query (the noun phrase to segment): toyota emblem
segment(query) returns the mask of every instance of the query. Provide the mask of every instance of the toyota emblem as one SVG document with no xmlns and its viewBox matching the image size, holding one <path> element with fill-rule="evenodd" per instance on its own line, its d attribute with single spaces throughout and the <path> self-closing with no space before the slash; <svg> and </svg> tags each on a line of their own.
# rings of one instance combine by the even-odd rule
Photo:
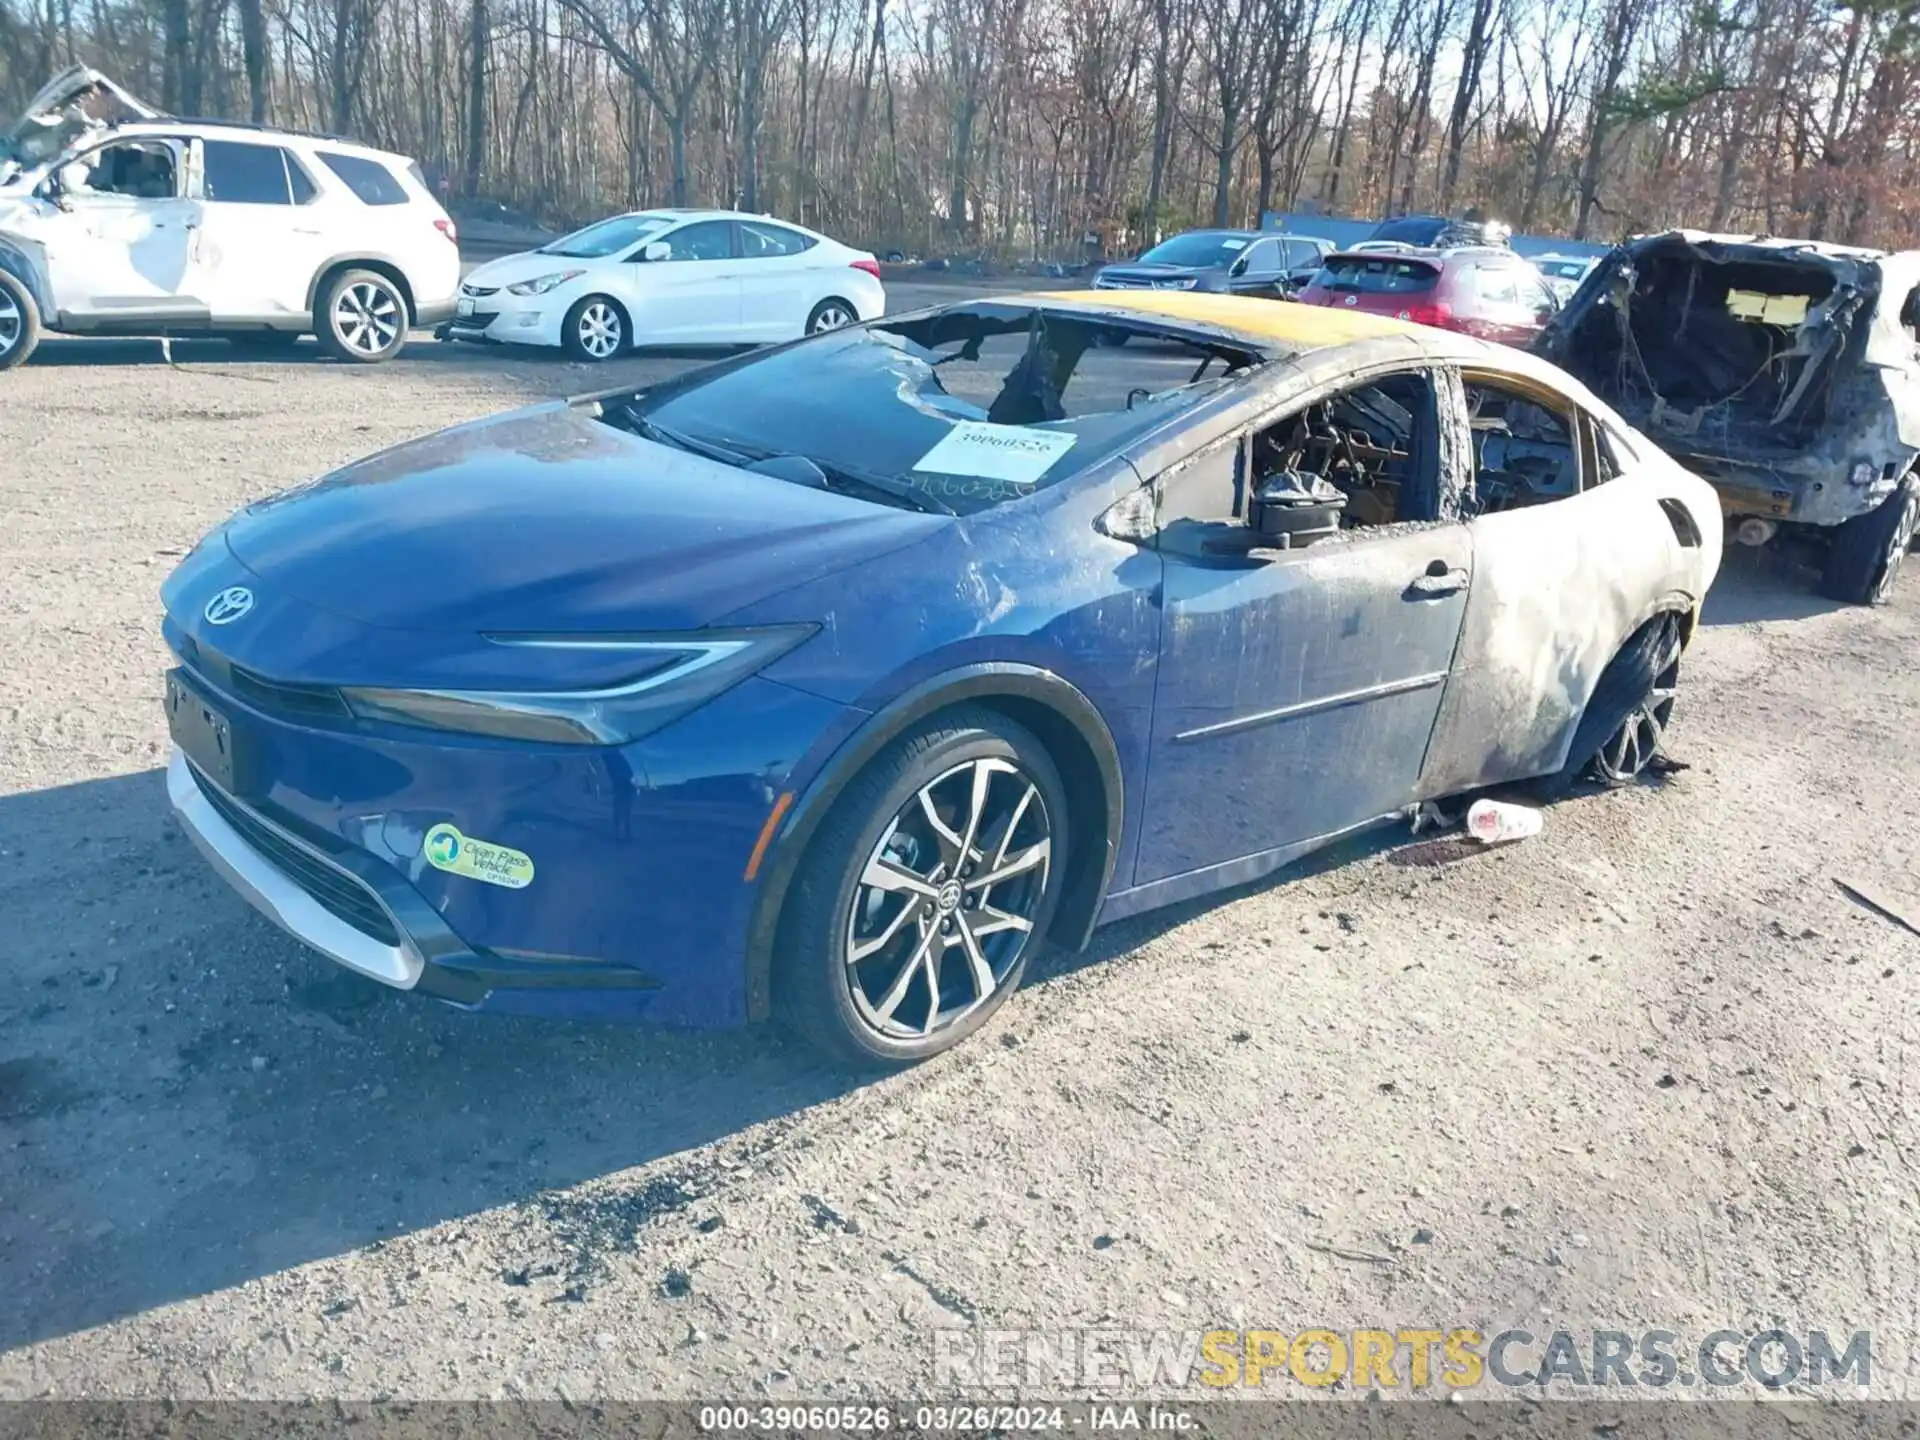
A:
<svg viewBox="0 0 1920 1440">
<path fill-rule="evenodd" d="M 254 596 L 251 590 L 242 586 L 234 586 L 222 590 L 209 601 L 203 611 L 204 617 L 209 624 L 217 626 L 229 624 L 245 616 L 253 606 Z"/>
<path fill-rule="evenodd" d="M 1345 304 L 1349 306 L 1353 306 L 1357 305 L 1357 296 L 1349 295 L 1345 300 Z"/>
</svg>

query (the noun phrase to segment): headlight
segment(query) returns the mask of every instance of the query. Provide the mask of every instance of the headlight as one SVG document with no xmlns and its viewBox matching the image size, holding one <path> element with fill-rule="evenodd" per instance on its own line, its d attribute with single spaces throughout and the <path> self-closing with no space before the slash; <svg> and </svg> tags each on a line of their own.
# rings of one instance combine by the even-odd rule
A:
<svg viewBox="0 0 1920 1440">
<path fill-rule="evenodd" d="M 433 729 L 524 740 L 593 745 L 621 745 L 664 727 L 776 660 L 816 632 L 818 626 L 800 625 L 744 630 L 637 636 L 547 636 L 491 635 L 486 639 L 505 646 L 631 654 L 634 664 L 633 677 L 616 685 L 580 691 L 520 691 L 414 690 L 348 687 L 340 691 L 353 714 L 360 718 Z"/>
<path fill-rule="evenodd" d="M 586 273 L 582 268 L 551 273 L 505 286 L 508 293 L 520 296 L 542 295 L 561 285 Z"/>
</svg>

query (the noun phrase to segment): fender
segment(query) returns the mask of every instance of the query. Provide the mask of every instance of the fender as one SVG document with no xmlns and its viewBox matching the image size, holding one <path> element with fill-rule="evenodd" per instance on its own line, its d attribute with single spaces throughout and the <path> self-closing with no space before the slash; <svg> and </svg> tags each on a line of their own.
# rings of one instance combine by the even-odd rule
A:
<svg viewBox="0 0 1920 1440">
<path fill-rule="evenodd" d="M 966 701 L 1014 701 L 1024 708 L 1042 708 L 1070 731 L 1091 756 L 1104 808 L 1104 834 L 1099 845 L 1076 844 L 1069 862 L 1065 891 L 1051 933 L 1056 942 L 1076 950 L 1086 945 L 1113 877 L 1123 822 L 1123 784 L 1117 748 L 1107 724 L 1093 703 L 1066 679 L 1041 667 L 1011 662 L 981 662 L 945 672 L 914 685 L 882 706 L 826 759 L 774 834 L 747 932 L 747 1008 L 750 1019 L 765 1019 L 771 1008 L 771 970 L 779 917 L 789 888 L 811 838 L 847 783 L 881 750 L 915 722 L 935 712 Z"/>
<path fill-rule="evenodd" d="M 44 323 L 50 324 L 56 313 L 49 281 L 41 257 L 44 253 L 39 243 L 15 235 L 0 233 L 0 270 L 5 270 L 22 283 L 33 297 Z"/>
<path fill-rule="evenodd" d="M 398 258 L 383 252 L 365 249 L 357 249 L 334 254 L 318 263 L 314 269 L 306 288 L 306 309 L 311 312 L 318 298 L 318 288 L 321 278 L 333 270 L 344 265 L 379 265 L 392 269 L 399 277 L 410 308 L 415 303 L 407 270 Z"/>
<path fill-rule="evenodd" d="M 1619 656 L 1631 639 L 1651 621 L 1663 615 L 1673 615 L 1678 619 L 1682 654 L 1690 646 L 1699 618 L 1700 600 L 1683 590 L 1675 589 L 1664 593 L 1641 609 L 1615 640 L 1609 661 Z M 1556 773 L 1565 766 L 1575 738 L 1592 702 L 1600 677 L 1606 671 L 1604 666 L 1582 697 L 1580 709 L 1562 731 L 1554 750 L 1555 764 L 1546 774 Z"/>
</svg>

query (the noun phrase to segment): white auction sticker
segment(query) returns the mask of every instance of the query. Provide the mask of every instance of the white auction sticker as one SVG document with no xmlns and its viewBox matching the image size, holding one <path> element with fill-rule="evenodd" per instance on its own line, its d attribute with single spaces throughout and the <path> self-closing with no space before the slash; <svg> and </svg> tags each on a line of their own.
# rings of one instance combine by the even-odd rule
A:
<svg viewBox="0 0 1920 1440">
<path fill-rule="evenodd" d="M 1078 439 L 1073 433 L 969 421 L 956 423 L 944 437 L 914 464 L 913 470 L 951 475 L 987 478 L 1022 484 L 1034 484 Z"/>
</svg>

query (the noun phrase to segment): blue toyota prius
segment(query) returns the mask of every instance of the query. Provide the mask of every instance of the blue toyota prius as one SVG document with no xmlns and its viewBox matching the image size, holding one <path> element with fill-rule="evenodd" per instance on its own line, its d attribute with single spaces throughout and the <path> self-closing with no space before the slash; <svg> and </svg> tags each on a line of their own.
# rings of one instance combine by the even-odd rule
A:
<svg viewBox="0 0 1920 1440">
<path fill-rule="evenodd" d="M 976 301 L 858 326 L 717 364 L 661 386 L 533 407 L 426 436 L 244 510 L 203 541 L 165 583 L 170 800 L 191 837 L 232 886 L 294 936 L 365 976 L 472 1009 L 723 1025 L 774 1015 L 840 1056 L 884 1065 L 933 1055 L 987 1022 L 1043 940 L 1080 947 L 1101 922 L 1255 878 L 1334 838 L 1436 799 L 1523 777 L 1631 782 L 1653 757 L 1674 704 L 1681 654 L 1721 554 L 1715 498 L 1564 374 L 1534 357 L 1390 320 L 1224 296 L 1146 292 Z"/>
</svg>

